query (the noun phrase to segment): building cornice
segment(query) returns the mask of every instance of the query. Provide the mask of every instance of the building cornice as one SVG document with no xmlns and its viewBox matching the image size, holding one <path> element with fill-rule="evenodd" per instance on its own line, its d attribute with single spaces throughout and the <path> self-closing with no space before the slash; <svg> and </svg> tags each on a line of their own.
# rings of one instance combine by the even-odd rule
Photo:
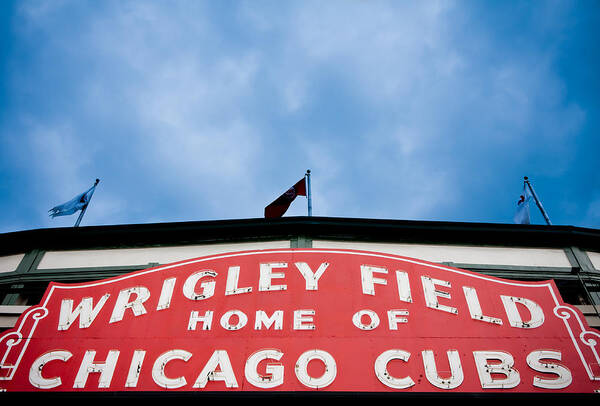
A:
<svg viewBox="0 0 600 406">
<path fill-rule="evenodd" d="M 197 244 L 222 242 L 291 239 L 299 236 L 314 239 L 320 239 L 412 243 L 539 247 L 556 247 L 575 246 L 585 249 L 600 251 L 600 230 L 571 226 L 524 225 L 493 223 L 479 223 L 399 220 L 357 218 L 315 217 L 284 217 L 277 219 L 246 219 L 114 225 L 36 229 L 0 234 L 0 255 L 8 255 L 25 252 L 35 249 L 46 250 L 64 250 L 127 247 L 140 247 Z"/>
</svg>

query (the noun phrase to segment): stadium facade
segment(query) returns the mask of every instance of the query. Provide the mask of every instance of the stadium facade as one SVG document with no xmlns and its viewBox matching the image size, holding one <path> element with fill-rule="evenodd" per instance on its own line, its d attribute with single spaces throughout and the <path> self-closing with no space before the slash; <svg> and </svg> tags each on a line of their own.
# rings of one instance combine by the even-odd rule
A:
<svg viewBox="0 0 600 406">
<path fill-rule="evenodd" d="M 444 396 L 462 397 L 589 395 L 600 389 L 600 368 L 595 341 L 600 342 L 600 231 L 581 227 L 309 217 L 279 218 L 39 229 L 0 234 L 0 358 L 0 391 L 72 397 L 82 393 L 147 397 L 159 394 L 205 396 L 253 395 Z M 554 302 L 546 306 L 532 289 L 542 286 Z M 558 336 L 548 337 L 544 329 L 563 330 Z M 55 318 L 48 333 L 42 326 Z"/>
</svg>

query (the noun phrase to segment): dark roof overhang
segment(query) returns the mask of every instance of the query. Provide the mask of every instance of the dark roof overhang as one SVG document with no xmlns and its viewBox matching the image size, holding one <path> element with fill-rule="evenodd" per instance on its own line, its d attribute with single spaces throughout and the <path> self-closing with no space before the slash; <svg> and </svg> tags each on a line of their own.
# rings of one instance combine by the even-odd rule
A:
<svg viewBox="0 0 600 406">
<path fill-rule="evenodd" d="M 345 240 L 383 242 L 447 244 L 536 247 L 557 247 L 576 246 L 583 249 L 600 251 L 600 230 L 570 226 L 525 225 L 494 223 L 480 223 L 400 220 L 356 218 L 316 217 L 285 217 L 276 219 L 263 218 L 182 222 L 112 225 L 36 229 L 0 234 L 0 256 L 26 252 L 33 249 L 50 250 L 68 250 L 102 248 L 163 246 L 243 241 L 259 241 L 296 238 Z"/>
</svg>

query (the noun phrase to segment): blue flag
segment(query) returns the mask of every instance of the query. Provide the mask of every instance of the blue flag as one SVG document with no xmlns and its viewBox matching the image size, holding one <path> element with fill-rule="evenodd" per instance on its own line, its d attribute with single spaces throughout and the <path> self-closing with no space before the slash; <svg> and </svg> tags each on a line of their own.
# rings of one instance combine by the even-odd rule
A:
<svg viewBox="0 0 600 406">
<path fill-rule="evenodd" d="M 532 198 L 532 196 L 526 184 L 523 186 L 523 191 L 517 204 L 517 208 L 516 212 L 514 216 L 514 222 L 518 224 L 530 224 L 530 216 L 529 203 Z"/>
<path fill-rule="evenodd" d="M 97 184 L 97 181 L 91 188 L 82 194 L 78 195 L 69 201 L 60 205 L 56 206 L 49 210 L 49 215 L 54 218 L 54 217 L 61 216 L 70 215 L 86 207 L 90 200 Z"/>
</svg>

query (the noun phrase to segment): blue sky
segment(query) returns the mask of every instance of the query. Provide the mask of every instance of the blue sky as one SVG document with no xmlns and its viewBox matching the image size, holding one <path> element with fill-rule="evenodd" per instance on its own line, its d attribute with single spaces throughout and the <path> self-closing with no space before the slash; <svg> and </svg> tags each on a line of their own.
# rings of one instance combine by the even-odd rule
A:
<svg viewBox="0 0 600 406">
<path fill-rule="evenodd" d="M 311 169 L 314 216 L 511 223 L 525 175 L 530 178 L 553 224 L 600 228 L 600 97 L 600 2 L 594 1 L 168 1 L 21 0 L 0 2 L 0 232 L 73 225 L 78 215 L 49 219 L 48 210 L 89 188 L 97 177 L 101 180 L 81 226 L 263 217 L 264 207 Z M 306 198 L 295 200 L 285 216 L 306 215 Z M 543 225 L 542 215 L 532 206 L 532 222 Z"/>
</svg>

